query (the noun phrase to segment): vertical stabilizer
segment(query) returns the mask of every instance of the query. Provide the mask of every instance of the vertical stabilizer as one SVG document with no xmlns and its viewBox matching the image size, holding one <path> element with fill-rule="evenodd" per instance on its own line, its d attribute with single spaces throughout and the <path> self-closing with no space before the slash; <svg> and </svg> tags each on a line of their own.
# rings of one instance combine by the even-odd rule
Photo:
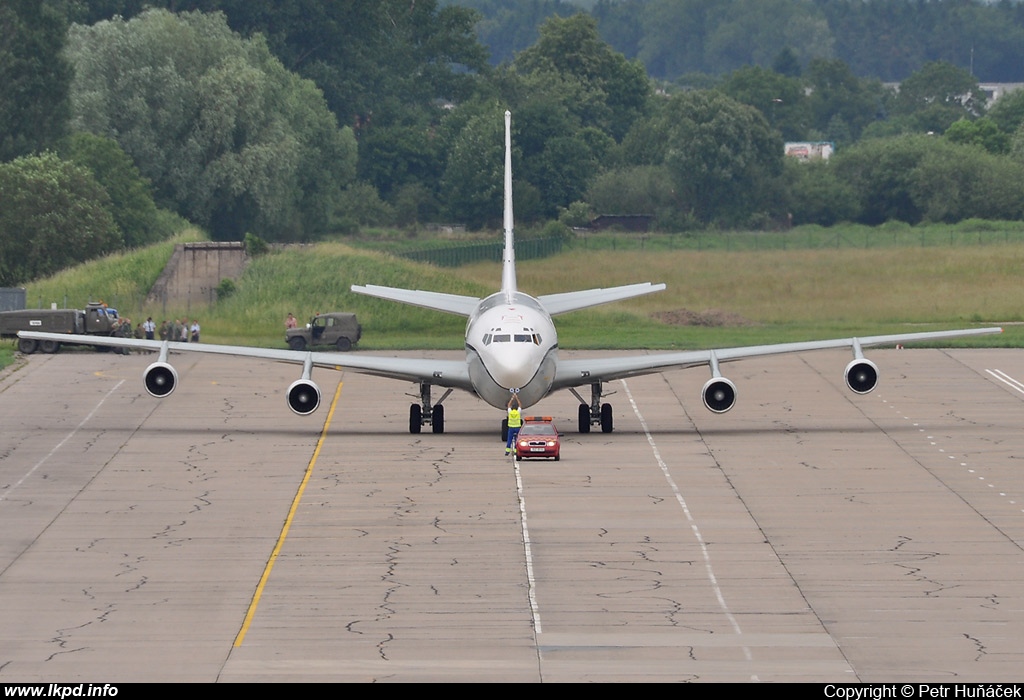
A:
<svg viewBox="0 0 1024 700">
<path fill-rule="evenodd" d="M 502 282 L 502 291 L 508 295 L 511 304 L 511 295 L 517 291 L 514 249 L 513 218 L 511 154 L 511 113 L 505 110 L 505 151 L 504 174 L 504 212 L 503 216 L 504 244 Z"/>
</svg>

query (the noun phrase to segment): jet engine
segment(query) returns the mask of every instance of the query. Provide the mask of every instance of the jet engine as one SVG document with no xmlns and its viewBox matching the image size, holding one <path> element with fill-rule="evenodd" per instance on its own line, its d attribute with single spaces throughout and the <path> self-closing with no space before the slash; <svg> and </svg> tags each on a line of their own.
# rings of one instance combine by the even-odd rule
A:
<svg viewBox="0 0 1024 700">
<path fill-rule="evenodd" d="M 703 403 L 709 411 L 720 414 L 726 412 L 732 408 L 736 400 L 736 386 L 728 379 L 721 376 L 714 376 L 703 385 L 702 394 Z"/>
<path fill-rule="evenodd" d="M 311 379 L 301 378 L 291 384 L 287 391 L 287 399 L 289 408 L 296 414 L 305 416 L 314 412 L 320 406 L 321 394 L 320 389 Z"/>
<path fill-rule="evenodd" d="M 145 371 L 143 376 L 145 388 L 149 394 L 157 398 L 162 398 L 167 396 L 172 393 L 177 384 L 178 378 L 176 371 L 170 364 L 164 361 L 158 361 L 149 365 Z"/>
<path fill-rule="evenodd" d="M 844 374 L 847 385 L 854 392 L 860 394 L 866 394 L 872 391 L 876 387 L 878 379 L 878 368 L 874 363 L 862 356 L 851 361 L 847 366 Z"/>
</svg>

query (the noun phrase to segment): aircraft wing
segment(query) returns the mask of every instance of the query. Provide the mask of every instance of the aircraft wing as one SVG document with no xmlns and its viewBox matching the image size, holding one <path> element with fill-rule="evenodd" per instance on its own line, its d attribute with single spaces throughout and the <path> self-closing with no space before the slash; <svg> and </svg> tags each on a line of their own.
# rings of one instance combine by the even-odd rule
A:
<svg viewBox="0 0 1024 700">
<path fill-rule="evenodd" d="M 552 388 L 554 390 L 678 369 L 763 356 L 828 349 L 866 347 L 948 339 L 987 334 L 1001 333 L 1002 329 L 998 327 L 913 333 L 767 345 L 618 357 L 583 359 L 560 359 Z"/>
<path fill-rule="evenodd" d="M 544 308 L 551 316 L 568 312 L 665 290 L 666 284 L 641 283 L 610 288 L 602 288 L 571 292 L 537 296 Z"/>
<path fill-rule="evenodd" d="M 190 343 L 98 336 L 21 331 L 18 336 L 39 340 L 51 340 L 60 342 L 161 352 L 165 345 L 170 353 L 196 352 L 252 358 L 303 365 L 308 357 L 315 367 L 346 370 L 359 373 L 413 382 L 429 381 L 433 385 L 463 389 L 473 392 L 466 362 L 462 360 L 448 360 L 424 358 L 405 358 L 365 355 L 355 353 L 313 352 L 201 343 Z"/>
<path fill-rule="evenodd" d="M 373 285 L 353 285 L 350 289 L 354 292 L 366 295 L 400 302 L 412 305 L 468 317 L 473 313 L 480 301 L 480 298 L 420 290 L 413 290 Z"/>
</svg>

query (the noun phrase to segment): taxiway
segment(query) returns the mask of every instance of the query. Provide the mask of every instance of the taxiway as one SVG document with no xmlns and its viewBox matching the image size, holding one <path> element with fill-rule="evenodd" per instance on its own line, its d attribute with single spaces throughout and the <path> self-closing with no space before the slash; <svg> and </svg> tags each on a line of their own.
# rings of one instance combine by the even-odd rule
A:
<svg viewBox="0 0 1024 700">
<path fill-rule="evenodd" d="M 175 356 L 182 383 L 169 399 L 153 400 L 140 386 L 146 357 L 77 352 L 34 356 L 0 381 L 0 682 L 260 681 L 672 681 L 963 682 L 1019 681 L 1024 656 L 1024 354 L 1013 350 L 889 350 L 868 352 L 881 371 L 880 387 L 868 396 L 851 395 L 842 384 L 846 353 L 830 351 L 725 364 L 722 371 L 738 385 L 738 406 L 726 415 L 710 415 L 699 402 L 705 372 L 696 369 L 612 383 L 615 433 L 575 433 L 576 399 L 562 392 L 529 411 L 553 415 L 564 435 L 560 463 L 504 459 L 497 412 L 464 393 L 447 399 L 446 434 L 407 434 L 410 385 L 349 373 L 314 371 L 325 397 L 318 413 L 304 419 L 288 412 L 282 395 L 298 369 L 236 358 Z"/>
</svg>

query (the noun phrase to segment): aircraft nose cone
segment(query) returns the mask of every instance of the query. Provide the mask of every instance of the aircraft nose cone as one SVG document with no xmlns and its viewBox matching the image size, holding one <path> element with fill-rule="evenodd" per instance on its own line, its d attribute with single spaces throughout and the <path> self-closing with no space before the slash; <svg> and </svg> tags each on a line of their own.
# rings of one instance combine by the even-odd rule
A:
<svg viewBox="0 0 1024 700">
<path fill-rule="evenodd" d="M 494 366 L 488 368 L 491 375 L 498 384 L 506 388 L 520 388 L 526 386 L 534 376 L 538 370 L 540 359 L 533 350 L 535 346 L 525 346 L 520 343 L 520 347 L 510 347 L 495 358 Z"/>
</svg>

